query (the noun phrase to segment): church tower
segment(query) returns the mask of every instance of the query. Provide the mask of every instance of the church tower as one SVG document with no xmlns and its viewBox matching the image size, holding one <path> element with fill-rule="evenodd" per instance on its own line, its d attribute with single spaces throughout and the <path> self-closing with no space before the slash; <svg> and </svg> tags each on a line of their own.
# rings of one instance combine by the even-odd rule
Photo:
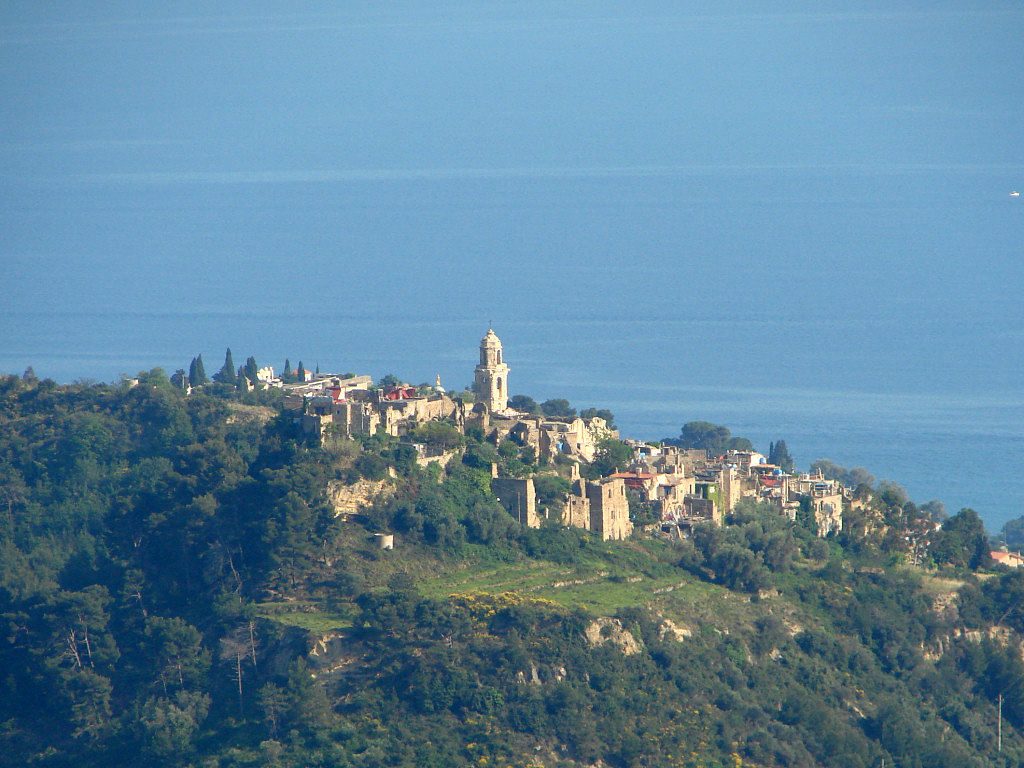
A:
<svg viewBox="0 0 1024 768">
<path fill-rule="evenodd" d="M 504 412 L 508 406 L 508 379 L 509 367 L 504 363 L 502 345 L 500 340 L 491 328 L 480 342 L 480 362 L 475 368 L 474 391 L 478 401 L 486 404 L 490 412 Z"/>
</svg>

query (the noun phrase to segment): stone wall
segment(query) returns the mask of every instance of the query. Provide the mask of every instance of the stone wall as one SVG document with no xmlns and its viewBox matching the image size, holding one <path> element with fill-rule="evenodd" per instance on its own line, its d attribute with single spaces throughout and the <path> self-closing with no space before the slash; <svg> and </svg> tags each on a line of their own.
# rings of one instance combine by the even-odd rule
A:
<svg viewBox="0 0 1024 768">
<path fill-rule="evenodd" d="M 463 453 L 461 447 L 432 456 L 418 456 L 415 461 L 419 467 L 424 468 L 433 463 L 437 463 L 442 469 L 447 468 L 452 460 Z"/>
<path fill-rule="evenodd" d="M 590 503 L 586 493 L 585 482 L 577 478 L 573 482 L 572 491 L 565 497 L 562 523 L 568 527 L 575 527 L 590 530 L 591 521 L 590 512 Z"/>
</svg>

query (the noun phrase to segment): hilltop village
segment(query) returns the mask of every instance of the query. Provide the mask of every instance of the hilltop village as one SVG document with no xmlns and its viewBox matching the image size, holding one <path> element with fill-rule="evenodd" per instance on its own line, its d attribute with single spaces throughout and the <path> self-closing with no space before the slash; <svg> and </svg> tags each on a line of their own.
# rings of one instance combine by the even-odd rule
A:
<svg viewBox="0 0 1024 768">
<path fill-rule="evenodd" d="M 472 431 L 496 446 L 509 442 L 532 452 L 535 467 L 519 476 L 501 476 L 496 463 L 492 465 L 491 491 L 511 515 L 526 527 L 539 527 L 544 520 L 593 531 L 606 540 L 624 540 L 634 531 L 631 509 L 644 508 L 655 521 L 645 527 L 669 536 L 684 536 L 696 524 L 710 522 L 720 525 L 743 497 L 770 502 L 793 521 L 801 509 L 811 514 L 819 537 L 842 530 L 844 503 L 856 503 L 851 489 L 821 475 L 794 474 L 768 462 L 767 456 L 752 450 L 730 450 L 719 456 L 708 456 L 705 451 L 624 439 L 631 455 L 599 478 L 587 471 L 608 441 L 620 442 L 620 433 L 601 416 L 551 416 L 517 410 L 509 406 L 509 367 L 500 338 L 490 328 L 481 340 L 472 390 L 449 394 L 437 379 L 434 385 L 416 387 L 399 382 L 375 388 L 371 376 L 324 374 L 301 371 L 296 382 L 285 383 L 267 367 L 259 371 L 262 384 L 284 389 L 284 406 L 306 434 L 323 442 L 384 433 L 410 442 L 415 447 L 420 465 L 446 465 L 458 452 L 415 441 L 421 426 L 434 422 L 447 425 L 462 434 Z M 536 484 L 544 476 L 556 476 L 568 481 L 568 489 L 556 503 L 541 503 Z"/>
</svg>

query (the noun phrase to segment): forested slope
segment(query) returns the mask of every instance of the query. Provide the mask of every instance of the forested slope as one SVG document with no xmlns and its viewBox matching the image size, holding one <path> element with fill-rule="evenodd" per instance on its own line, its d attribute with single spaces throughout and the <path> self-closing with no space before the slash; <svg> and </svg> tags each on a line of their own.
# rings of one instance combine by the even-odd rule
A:
<svg viewBox="0 0 1024 768">
<path fill-rule="evenodd" d="M 9 765 L 398 766 L 508 765 L 729 766 L 1010 766 L 1024 765 L 1024 696 L 1020 644 L 1024 623 L 1024 574 L 972 572 L 971 515 L 954 517 L 936 543 L 941 572 L 903 565 L 896 547 L 905 501 L 879 513 L 889 526 L 852 525 L 844 537 L 826 542 L 758 505 L 744 504 L 725 528 L 698 529 L 692 541 L 637 540 L 612 544 L 555 526 L 523 531 L 488 490 L 491 460 L 523 472 L 531 457 L 440 429 L 424 437 L 466 448 L 447 471 L 418 468 L 412 446 L 384 437 L 322 447 L 308 444 L 268 398 L 211 385 L 186 397 L 155 370 L 134 385 L 57 384 L 14 377 L 0 378 L 0 763 Z M 389 482 L 395 492 L 352 519 L 335 518 L 328 502 L 327 483 L 350 483 L 361 477 Z M 399 545 L 393 553 L 377 550 L 372 533 L 395 530 Z M 1004 696 L 1002 753 L 996 751 L 996 700 Z"/>
</svg>

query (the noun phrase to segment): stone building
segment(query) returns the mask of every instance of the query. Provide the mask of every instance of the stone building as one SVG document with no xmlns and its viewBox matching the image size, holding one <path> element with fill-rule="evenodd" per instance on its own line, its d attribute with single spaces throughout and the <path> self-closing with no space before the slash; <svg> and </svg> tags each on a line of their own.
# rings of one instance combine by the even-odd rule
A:
<svg viewBox="0 0 1024 768">
<path fill-rule="evenodd" d="M 369 376 L 322 374 L 316 376 L 310 381 L 280 385 L 285 394 L 283 403 L 286 410 L 306 412 L 306 405 L 309 398 L 320 397 L 328 397 L 335 401 L 351 397 L 353 392 L 368 390 L 373 379 Z"/>
<path fill-rule="evenodd" d="M 535 415 L 518 414 L 513 416 L 497 417 L 489 421 L 490 437 L 495 443 L 507 438 L 521 445 L 533 447 L 539 460 L 553 461 L 557 456 L 565 456 L 589 462 L 594 460 L 601 440 L 618 437 L 619 432 L 608 427 L 607 422 L 599 417 L 583 419 L 578 417 L 561 419 Z"/>
<path fill-rule="evenodd" d="M 734 466 L 727 464 L 720 467 L 718 471 L 720 480 L 722 510 L 723 514 L 731 514 L 744 494 L 744 477 Z"/>
<path fill-rule="evenodd" d="M 814 475 L 804 474 L 790 479 L 788 485 L 789 502 L 799 502 L 803 499 L 809 500 L 814 517 L 818 535 L 822 537 L 842 531 L 843 525 L 843 509 L 844 489 L 837 480 L 827 480 L 819 473 Z"/>
<path fill-rule="evenodd" d="M 508 407 L 508 381 L 509 367 L 503 360 L 503 351 L 501 341 L 490 327 L 480 343 L 480 361 L 475 370 L 474 385 L 473 389 L 478 401 L 486 404 L 490 413 L 504 413 Z"/>
<path fill-rule="evenodd" d="M 574 465 L 570 490 L 563 499 L 562 515 L 560 521 L 562 525 L 588 530 L 600 535 L 603 540 L 622 540 L 628 538 L 632 532 L 626 486 L 621 478 L 606 478 L 596 481 L 587 481 L 581 478 L 578 471 L 578 466 Z M 498 500 L 510 515 L 523 525 L 535 528 L 540 526 L 541 516 L 538 511 L 535 486 L 532 478 L 501 478 L 492 476 L 491 488 Z M 492 465 L 492 475 L 497 474 L 497 465 Z"/>
<path fill-rule="evenodd" d="M 430 421 L 450 419 L 454 416 L 456 409 L 455 402 L 445 394 L 437 394 L 430 396 L 422 396 L 402 397 L 394 399 L 379 395 L 374 404 L 376 412 L 380 415 L 380 426 L 388 435 L 399 436 L 406 433 L 420 424 Z"/>
<path fill-rule="evenodd" d="M 586 482 L 577 476 L 573 479 L 570 492 L 565 496 L 564 501 L 562 524 L 568 527 L 574 527 L 586 530 L 591 530 L 591 517 L 590 504 L 586 491 Z"/>
<path fill-rule="evenodd" d="M 491 489 L 498 500 L 514 519 L 526 527 L 537 528 L 540 524 L 540 518 L 537 512 L 534 482 L 532 478 L 503 478 L 493 477 L 491 481 Z"/>
<path fill-rule="evenodd" d="M 617 478 L 606 478 L 599 481 L 586 483 L 586 494 L 590 507 L 590 530 L 600 534 L 603 540 L 623 540 L 629 537 L 632 532 L 632 524 L 629 518 L 629 507 L 624 480 Z"/>
<path fill-rule="evenodd" d="M 724 458 L 725 463 L 735 465 L 740 472 L 745 475 L 750 475 L 753 467 L 767 464 L 767 459 L 764 455 L 752 450 L 746 450 L 744 451 L 731 449 L 726 452 Z"/>
<path fill-rule="evenodd" d="M 590 503 L 587 495 L 586 488 L 587 482 L 581 478 L 578 464 L 573 464 L 571 468 L 570 489 L 562 499 L 563 504 L 560 522 L 567 527 L 573 527 L 591 531 Z"/>
<path fill-rule="evenodd" d="M 457 410 L 457 403 L 442 392 L 420 396 L 413 388 L 394 388 L 387 390 L 368 391 L 364 390 L 329 390 L 303 398 L 302 428 L 307 433 L 324 437 L 329 428 L 337 437 L 350 438 L 360 435 L 373 435 L 379 429 L 392 436 L 402 436 L 424 422 L 454 418 Z"/>
</svg>

